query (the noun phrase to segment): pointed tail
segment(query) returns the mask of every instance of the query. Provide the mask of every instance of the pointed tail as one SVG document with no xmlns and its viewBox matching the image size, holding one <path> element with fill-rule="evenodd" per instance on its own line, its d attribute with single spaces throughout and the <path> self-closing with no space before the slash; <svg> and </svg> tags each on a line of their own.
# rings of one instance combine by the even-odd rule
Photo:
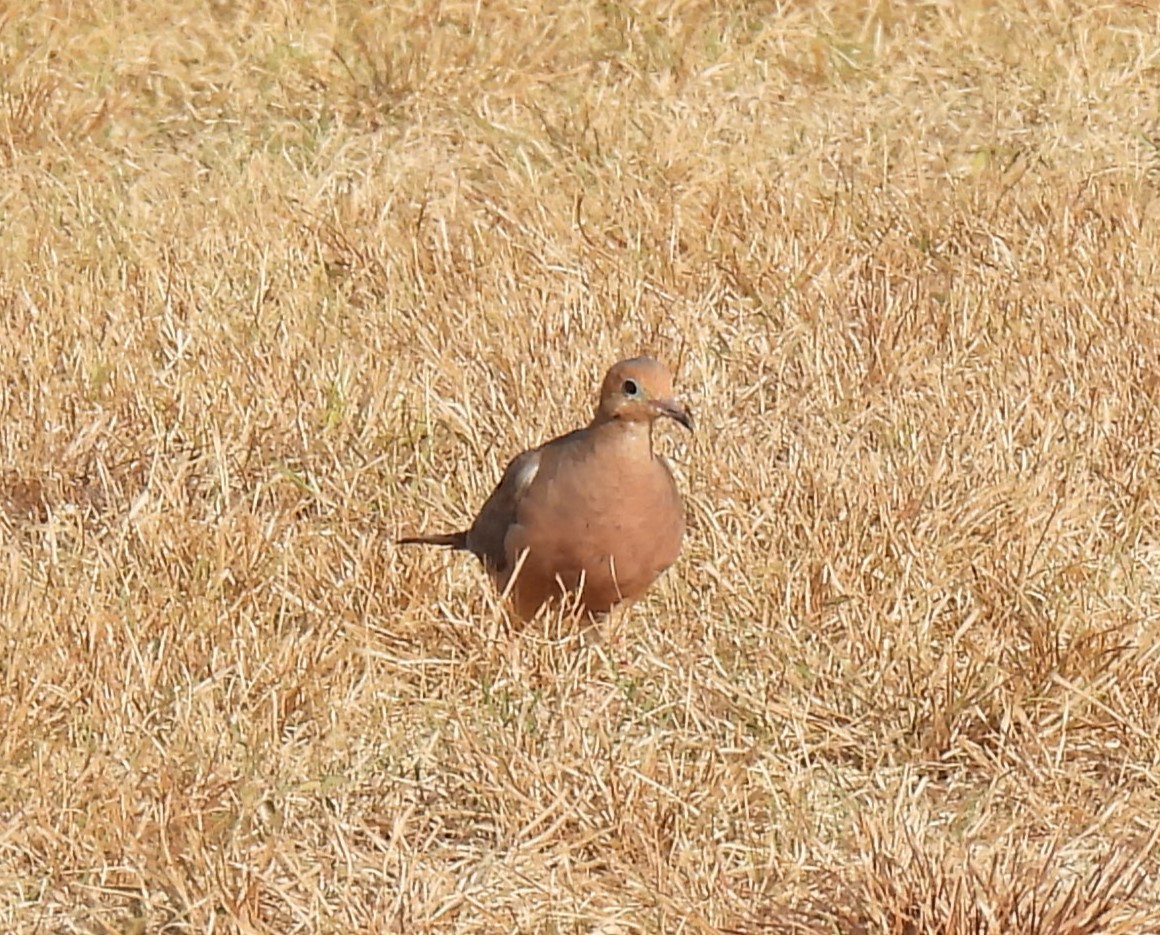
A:
<svg viewBox="0 0 1160 935">
<path fill-rule="evenodd" d="M 467 550 L 467 530 L 452 533 L 414 536 L 401 538 L 396 541 L 396 545 L 422 544 L 443 546 L 458 550 Z"/>
</svg>

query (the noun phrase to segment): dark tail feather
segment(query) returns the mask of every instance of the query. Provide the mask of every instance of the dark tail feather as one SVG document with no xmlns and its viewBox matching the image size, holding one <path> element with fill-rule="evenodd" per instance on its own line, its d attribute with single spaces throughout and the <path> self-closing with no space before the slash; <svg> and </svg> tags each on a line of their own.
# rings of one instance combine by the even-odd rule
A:
<svg viewBox="0 0 1160 935">
<path fill-rule="evenodd" d="M 467 530 L 452 533 L 414 536 L 397 539 L 396 545 L 422 544 L 443 546 L 458 550 L 467 550 Z"/>
</svg>

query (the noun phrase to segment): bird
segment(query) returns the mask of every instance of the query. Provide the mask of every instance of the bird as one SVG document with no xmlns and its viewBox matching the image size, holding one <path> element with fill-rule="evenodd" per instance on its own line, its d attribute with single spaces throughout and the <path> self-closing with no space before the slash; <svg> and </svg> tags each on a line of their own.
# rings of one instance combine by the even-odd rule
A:
<svg viewBox="0 0 1160 935">
<path fill-rule="evenodd" d="M 678 557 L 686 526 L 683 501 L 670 468 L 654 449 L 651 427 L 659 419 L 672 419 L 692 432 L 694 422 L 687 408 L 675 398 L 672 374 L 664 364 L 649 355 L 617 361 L 604 376 L 595 413 L 589 424 L 519 454 L 505 468 L 502 477 L 468 529 L 448 533 L 416 535 L 397 540 L 398 545 L 426 544 L 474 553 L 517 617 L 528 621 L 545 603 L 574 600 L 573 609 L 592 618 L 639 598 Z"/>
</svg>

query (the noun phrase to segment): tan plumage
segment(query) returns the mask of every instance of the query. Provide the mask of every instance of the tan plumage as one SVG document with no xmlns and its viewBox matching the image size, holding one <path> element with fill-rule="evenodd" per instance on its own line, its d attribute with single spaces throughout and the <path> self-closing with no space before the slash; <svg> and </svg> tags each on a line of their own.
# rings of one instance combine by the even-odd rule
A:
<svg viewBox="0 0 1160 935">
<path fill-rule="evenodd" d="M 651 426 L 657 418 L 670 417 L 691 429 L 690 414 L 673 397 L 672 377 L 664 365 L 649 356 L 617 362 L 604 377 L 597 412 L 588 426 L 554 439 L 515 457 L 469 529 L 454 533 L 408 537 L 398 543 L 436 544 L 475 553 L 501 591 L 509 588 L 514 611 L 527 619 L 546 602 L 563 594 L 577 595 L 580 606 L 589 613 L 603 613 L 622 601 L 636 600 L 677 558 L 685 528 L 683 504 L 668 466 L 653 452 Z"/>
</svg>

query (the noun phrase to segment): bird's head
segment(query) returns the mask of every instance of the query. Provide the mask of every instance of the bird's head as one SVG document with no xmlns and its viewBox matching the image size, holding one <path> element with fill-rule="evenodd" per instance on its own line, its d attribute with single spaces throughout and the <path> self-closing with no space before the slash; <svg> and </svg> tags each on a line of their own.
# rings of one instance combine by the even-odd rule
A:
<svg viewBox="0 0 1160 935">
<path fill-rule="evenodd" d="M 665 417 L 673 419 L 689 429 L 693 429 L 693 420 L 687 409 L 675 398 L 672 377 L 666 366 L 654 358 L 645 356 L 620 361 L 611 367 L 604 378 L 595 421 L 599 423 L 617 421 L 652 423 L 656 419 Z"/>
</svg>

